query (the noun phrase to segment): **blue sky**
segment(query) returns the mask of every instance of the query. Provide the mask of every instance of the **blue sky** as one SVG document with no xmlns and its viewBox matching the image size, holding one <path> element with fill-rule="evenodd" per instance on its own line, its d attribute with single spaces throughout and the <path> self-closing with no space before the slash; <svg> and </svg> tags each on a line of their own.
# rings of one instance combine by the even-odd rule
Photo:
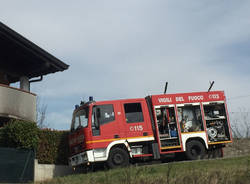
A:
<svg viewBox="0 0 250 184">
<path fill-rule="evenodd" d="M 225 90 L 228 99 L 243 95 L 250 95 L 249 79 L 250 57 L 250 1 L 244 0 L 239 1 L 227 0 L 216 1 L 178 0 L 130 0 L 124 1 L 118 0 L 92 1 L 51 1 L 47 0 L 37 1 L 28 0 L 24 1 L 15 1 L 1 0 L 0 13 L 0 18 L 2 22 L 66 63 L 70 65 L 67 71 L 45 76 L 43 81 L 32 85 L 31 90 L 39 96 L 41 103 L 47 104 L 47 122 L 51 128 L 60 129 L 69 129 L 74 105 L 91 95 L 97 100 L 106 100 L 120 98 L 130 98 L 143 97 L 150 94 L 158 94 L 163 92 L 165 81 L 169 81 L 169 93 L 200 91 L 208 90 L 209 81 L 215 80 L 214 90 Z M 250 97 L 236 98 L 228 101 L 229 111 L 237 111 L 242 108 L 250 109 L 247 103 Z"/>
</svg>

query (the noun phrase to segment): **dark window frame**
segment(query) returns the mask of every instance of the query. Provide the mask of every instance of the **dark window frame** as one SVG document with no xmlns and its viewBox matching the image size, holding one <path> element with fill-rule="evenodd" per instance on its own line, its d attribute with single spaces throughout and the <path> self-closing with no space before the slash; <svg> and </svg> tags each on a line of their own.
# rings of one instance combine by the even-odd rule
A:
<svg viewBox="0 0 250 184">
<path fill-rule="evenodd" d="M 144 122 L 144 116 L 142 108 L 142 106 L 141 102 L 136 102 L 132 103 L 124 103 L 123 106 L 125 114 L 125 117 L 126 123 L 140 123 Z"/>
<path fill-rule="evenodd" d="M 96 111 L 99 107 L 100 111 L 100 117 L 96 117 L 96 121 L 98 121 L 99 126 L 113 122 L 116 120 L 114 109 L 114 105 L 112 104 L 106 104 L 102 105 L 97 105 L 93 106 L 93 109 L 96 108 Z M 106 110 L 107 110 L 107 107 L 111 108 L 109 110 L 111 111 L 106 111 L 103 110 L 106 108 Z M 110 118 L 106 118 L 103 116 L 110 116 Z M 92 127 L 93 125 L 93 119 L 92 117 Z M 93 118 L 93 115 L 94 110 L 93 110 L 92 115 Z M 106 107 L 104 108 L 102 107 Z"/>
</svg>

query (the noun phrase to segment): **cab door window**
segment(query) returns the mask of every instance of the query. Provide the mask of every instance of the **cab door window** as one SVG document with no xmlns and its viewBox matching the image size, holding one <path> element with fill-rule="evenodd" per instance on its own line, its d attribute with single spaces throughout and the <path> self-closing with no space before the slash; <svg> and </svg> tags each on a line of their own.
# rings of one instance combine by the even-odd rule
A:
<svg viewBox="0 0 250 184">
<path fill-rule="evenodd" d="M 92 118 L 92 129 L 93 135 L 100 135 L 100 126 L 101 126 L 108 123 L 113 122 L 115 119 L 114 111 L 113 106 L 112 104 L 108 104 L 106 105 L 98 105 L 93 107 Z"/>
</svg>

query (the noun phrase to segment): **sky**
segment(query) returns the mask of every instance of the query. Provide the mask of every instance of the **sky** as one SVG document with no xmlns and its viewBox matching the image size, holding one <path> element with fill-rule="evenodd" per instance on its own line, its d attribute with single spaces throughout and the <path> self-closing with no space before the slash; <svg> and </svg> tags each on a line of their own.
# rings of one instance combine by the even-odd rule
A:
<svg viewBox="0 0 250 184">
<path fill-rule="evenodd" d="M 163 93 L 165 82 L 169 81 L 168 93 L 175 93 L 205 91 L 209 88 L 209 81 L 216 81 L 212 90 L 224 90 L 228 100 L 228 108 L 230 112 L 249 111 L 250 89 L 249 81 L 250 77 L 250 1 L 246 0 L 237 1 L 231 0 L 212 1 L 208 0 L 201 1 L 193 0 L 107 0 L 103 1 L 93 0 L 89 1 L 83 0 L 68 1 L 64 0 L 50 0 L 36 1 L 31 0 L 19 1 L 0 0 L 0 21 L 8 26 L 70 66 L 68 70 L 45 76 L 42 82 L 31 84 L 31 91 L 38 95 L 40 104 L 47 106 L 46 121 L 50 128 L 67 131 L 70 127 L 72 113 L 75 105 L 91 96 L 96 100 L 122 99 L 143 97 L 150 95 Z"/>
</svg>

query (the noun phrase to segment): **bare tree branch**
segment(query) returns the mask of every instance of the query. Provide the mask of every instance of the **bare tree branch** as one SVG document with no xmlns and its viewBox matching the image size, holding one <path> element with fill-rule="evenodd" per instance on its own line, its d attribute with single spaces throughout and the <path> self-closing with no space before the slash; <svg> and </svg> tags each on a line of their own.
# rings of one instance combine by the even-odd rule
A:
<svg viewBox="0 0 250 184">
<path fill-rule="evenodd" d="M 232 119 L 231 124 L 233 136 L 236 138 L 250 138 L 250 112 L 247 111 L 243 108 L 239 108 L 239 112 L 235 112 L 231 113 L 231 117 Z"/>
<path fill-rule="evenodd" d="M 46 117 L 47 105 L 43 104 L 42 105 L 39 97 L 37 99 L 37 124 L 39 128 L 48 128 L 49 124 L 48 126 L 48 123 L 46 123 Z"/>
</svg>

